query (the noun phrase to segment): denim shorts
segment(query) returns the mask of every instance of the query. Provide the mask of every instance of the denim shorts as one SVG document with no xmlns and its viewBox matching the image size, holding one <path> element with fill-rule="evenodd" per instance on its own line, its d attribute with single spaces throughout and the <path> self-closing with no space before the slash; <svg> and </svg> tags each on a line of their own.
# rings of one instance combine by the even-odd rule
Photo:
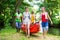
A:
<svg viewBox="0 0 60 40">
<path fill-rule="evenodd" d="M 43 32 L 44 31 L 48 31 L 48 28 L 46 27 L 42 27 Z"/>
<path fill-rule="evenodd" d="M 49 30 L 48 29 L 48 22 L 42 22 L 42 27 L 43 31 Z"/>
<path fill-rule="evenodd" d="M 16 26 L 17 28 L 21 28 L 22 24 L 22 22 L 16 22 Z"/>
</svg>

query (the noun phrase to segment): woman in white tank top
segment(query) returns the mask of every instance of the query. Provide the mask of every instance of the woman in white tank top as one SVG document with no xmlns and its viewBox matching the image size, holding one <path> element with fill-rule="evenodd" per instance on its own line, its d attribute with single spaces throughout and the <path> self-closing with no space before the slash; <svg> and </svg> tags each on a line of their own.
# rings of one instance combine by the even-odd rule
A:
<svg viewBox="0 0 60 40">
<path fill-rule="evenodd" d="M 26 10 L 23 14 L 23 24 L 25 24 L 26 30 L 26 34 L 28 38 L 30 35 L 30 15 L 28 7 L 26 7 L 25 10 Z"/>
</svg>

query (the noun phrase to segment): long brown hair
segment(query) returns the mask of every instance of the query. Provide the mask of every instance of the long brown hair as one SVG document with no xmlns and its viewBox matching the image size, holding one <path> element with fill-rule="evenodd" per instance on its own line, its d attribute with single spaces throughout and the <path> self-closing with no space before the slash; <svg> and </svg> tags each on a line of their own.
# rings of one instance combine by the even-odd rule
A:
<svg viewBox="0 0 60 40">
<path fill-rule="evenodd" d="M 34 14 L 34 11 L 32 11 L 32 14 Z"/>
</svg>

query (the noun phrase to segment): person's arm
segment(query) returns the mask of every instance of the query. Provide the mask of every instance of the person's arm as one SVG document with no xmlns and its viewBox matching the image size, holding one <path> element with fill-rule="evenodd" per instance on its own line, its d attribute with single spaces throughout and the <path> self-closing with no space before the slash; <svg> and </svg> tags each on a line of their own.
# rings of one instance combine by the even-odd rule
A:
<svg viewBox="0 0 60 40">
<path fill-rule="evenodd" d="M 49 21 L 50 19 L 51 24 L 53 24 L 53 23 L 49 15 L 48 16 Z"/>
<path fill-rule="evenodd" d="M 22 22 L 24 19 L 24 12 L 22 15 Z"/>
<path fill-rule="evenodd" d="M 23 22 L 23 15 L 21 17 Z"/>
<path fill-rule="evenodd" d="M 22 18 L 22 13 L 20 13 L 20 18 Z"/>
<path fill-rule="evenodd" d="M 20 13 L 20 16 L 22 22 L 22 13 Z"/>
</svg>

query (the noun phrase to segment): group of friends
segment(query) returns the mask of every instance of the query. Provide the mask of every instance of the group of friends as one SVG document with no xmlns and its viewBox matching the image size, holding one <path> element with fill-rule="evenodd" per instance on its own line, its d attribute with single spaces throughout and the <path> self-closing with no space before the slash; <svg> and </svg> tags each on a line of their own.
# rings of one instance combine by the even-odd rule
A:
<svg viewBox="0 0 60 40">
<path fill-rule="evenodd" d="M 32 24 L 36 23 L 36 15 L 35 15 L 33 10 L 30 14 L 29 9 L 28 7 L 25 7 L 25 12 L 23 12 L 23 14 L 19 12 L 21 11 L 17 10 L 15 14 L 15 19 L 17 31 L 18 33 L 20 31 L 22 23 L 23 25 L 24 23 L 27 31 L 26 32 L 27 37 L 30 37 L 30 31 L 29 27 L 30 29 L 30 24 Z M 45 8 L 45 7 L 40 8 L 42 9 L 41 13 L 40 14 L 39 21 L 37 22 L 42 21 L 41 26 L 42 24 L 43 36 L 43 38 L 44 36 L 45 38 L 48 31 L 48 27 L 49 29 L 48 24 L 48 19 L 51 21 L 51 25 L 52 23 L 51 19 L 48 14 L 48 13 Z M 21 20 L 22 20 L 22 21 L 21 22 Z"/>
</svg>

